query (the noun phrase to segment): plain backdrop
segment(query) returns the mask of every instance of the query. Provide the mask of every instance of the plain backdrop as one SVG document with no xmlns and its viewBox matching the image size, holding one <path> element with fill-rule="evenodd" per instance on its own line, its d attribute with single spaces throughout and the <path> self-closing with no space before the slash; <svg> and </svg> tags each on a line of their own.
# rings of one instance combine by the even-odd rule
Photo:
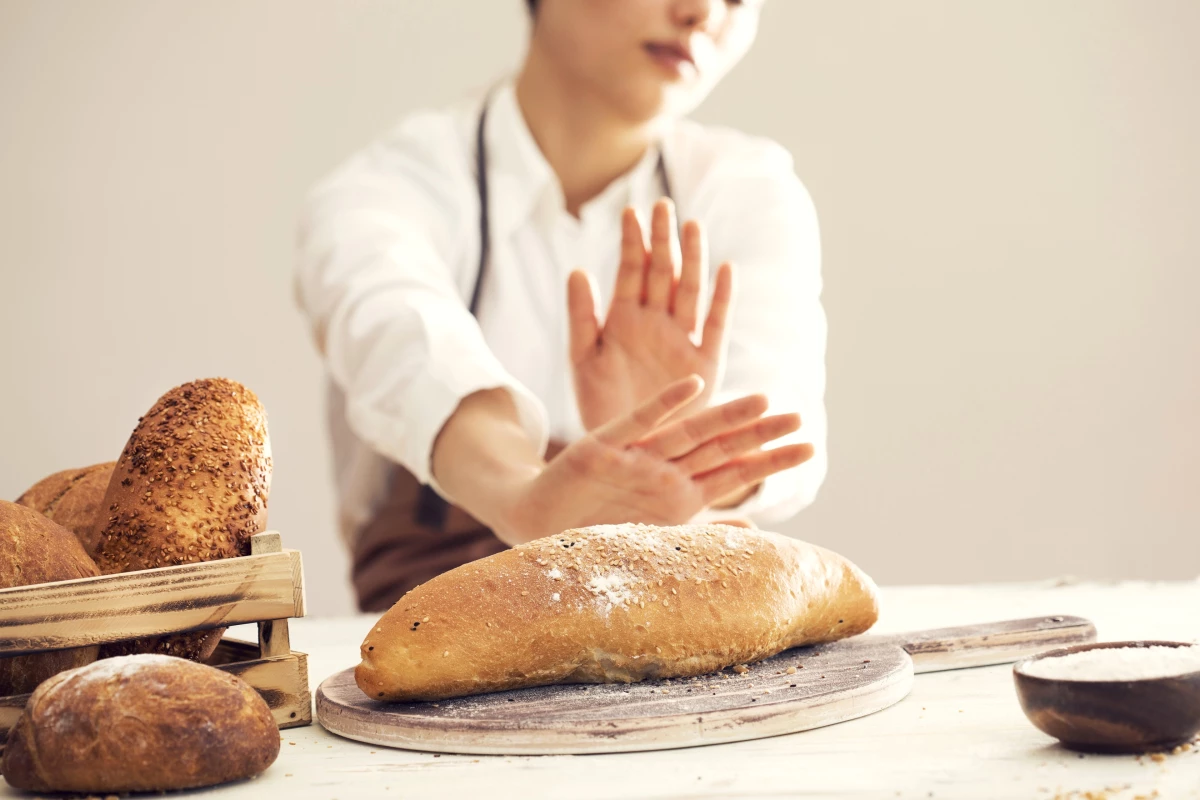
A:
<svg viewBox="0 0 1200 800">
<path fill-rule="evenodd" d="M 1200 4 L 1192 0 L 853 0 L 769 0 L 758 46 L 696 116 L 775 138 L 791 151 L 820 212 L 825 253 L 831 468 L 819 500 L 781 529 L 847 553 L 882 583 L 993 581 L 1055 576 L 1193 578 L 1200 574 L 1200 151 Z M 167 388 L 193 378 L 225 374 L 249 384 L 267 405 L 275 459 L 270 524 L 304 552 L 310 608 L 317 613 L 347 612 L 346 560 L 336 536 L 323 413 L 323 371 L 291 296 L 296 209 L 306 188 L 405 114 L 483 87 L 518 64 L 528 24 L 520 0 L 0 0 L 0 497 L 12 498 L 48 472 L 115 458 L 140 414 Z"/>
</svg>

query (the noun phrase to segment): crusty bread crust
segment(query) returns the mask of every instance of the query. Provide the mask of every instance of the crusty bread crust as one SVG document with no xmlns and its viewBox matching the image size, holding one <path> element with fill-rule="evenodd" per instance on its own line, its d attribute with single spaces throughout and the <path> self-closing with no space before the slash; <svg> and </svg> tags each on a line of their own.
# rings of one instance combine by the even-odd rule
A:
<svg viewBox="0 0 1200 800">
<path fill-rule="evenodd" d="M 37 688 L 10 734 L 3 756 L 4 778 L 13 787 L 39 792 L 104 793 L 171 790 L 213 785 L 256 775 L 268 767 L 278 755 L 281 740 L 269 708 L 256 691 L 234 675 L 201 664 L 158 655 L 140 655 L 106 660 L 55 676 Z"/>
<path fill-rule="evenodd" d="M 240 384 L 226 379 L 207 379 L 184 384 L 165 393 L 139 421 L 117 463 L 103 501 L 104 510 L 97 523 L 99 544 L 96 561 L 103 573 L 108 574 L 249 555 L 251 536 L 265 530 L 272 463 L 264 410 L 255 394 Z M 215 630 L 104 646 L 102 656 L 154 652 L 202 660 L 210 656 L 223 631 Z"/>
<path fill-rule="evenodd" d="M 99 570 L 72 533 L 31 508 L 0 500 L 0 588 L 4 588 L 98 576 Z M 0 695 L 30 693 L 42 681 L 59 672 L 88 664 L 96 659 L 98 647 L 88 647 L 0 658 Z"/>
<path fill-rule="evenodd" d="M 833 552 L 776 534 L 722 525 L 659 527 L 622 524 L 579 529 L 535 541 L 449 571 L 412 590 L 381 618 L 362 644 L 356 684 L 371 698 L 389 701 L 429 700 L 555 683 L 633 682 L 649 678 L 691 676 L 761 659 L 795 646 L 836 640 L 868 630 L 878 617 L 877 591 L 871 580 L 850 562 Z"/>
<path fill-rule="evenodd" d="M 89 556 L 95 558 L 98 532 L 96 524 L 108 484 L 116 462 L 108 462 L 78 469 L 65 470 L 46 477 L 31 487 L 17 499 L 17 503 L 34 509 L 71 531 L 80 540 Z"/>
</svg>

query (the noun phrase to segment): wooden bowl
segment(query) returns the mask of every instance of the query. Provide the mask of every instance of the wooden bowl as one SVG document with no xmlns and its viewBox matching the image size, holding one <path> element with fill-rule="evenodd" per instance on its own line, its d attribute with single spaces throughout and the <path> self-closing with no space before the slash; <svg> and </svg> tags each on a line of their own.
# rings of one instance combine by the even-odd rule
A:
<svg viewBox="0 0 1200 800">
<path fill-rule="evenodd" d="M 1014 665 L 1014 676 L 1018 697 L 1024 713 L 1037 728 L 1061 741 L 1064 746 L 1075 750 L 1104 753 L 1136 753 L 1167 750 L 1192 739 L 1200 730 L 1200 671 L 1168 677 L 1120 681 L 1053 679 L 1028 675 L 1023 670 L 1033 661 L 1096 649 L 1161 646 L 1186 647 L 1188 643 L 1161 641 L 1131 641 L 1081 645 L 1049 651 L 1023 660 Z"/>
</svg>

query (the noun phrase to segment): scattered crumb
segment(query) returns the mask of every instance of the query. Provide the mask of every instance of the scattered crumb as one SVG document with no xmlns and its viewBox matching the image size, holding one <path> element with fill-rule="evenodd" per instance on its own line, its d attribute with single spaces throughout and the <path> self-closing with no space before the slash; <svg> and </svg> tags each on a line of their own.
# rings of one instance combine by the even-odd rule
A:
<svg viewBox="0 0 1200 800">
<path fill-rule="evenodd" d="M 747 666 L 743 664 L 738 664 L 740 665 L 736 665 L 732 668 L 734 672 L 740 675 L 746 674 L 750 671 Z"/>
<path fill-rule="evenodd" d="M 293 741 L 289 741 L 288 744 L 292 746 L 295 746 L 297 742 Z"/>
<path fill-rule="evenodd" d="M 1154 753 L 1150 755 L 1151 760 L 1157 763 L 1161 763 L 1166 760 L 1166 756 L 1162 753 Z"/>
<path fill-rule="evenodd" d="M 796 667 L 792 666 L 786 670 L 786 674 L 793 675 L 791 674 L 796 674 L 797 670 Z"/>
</svg>

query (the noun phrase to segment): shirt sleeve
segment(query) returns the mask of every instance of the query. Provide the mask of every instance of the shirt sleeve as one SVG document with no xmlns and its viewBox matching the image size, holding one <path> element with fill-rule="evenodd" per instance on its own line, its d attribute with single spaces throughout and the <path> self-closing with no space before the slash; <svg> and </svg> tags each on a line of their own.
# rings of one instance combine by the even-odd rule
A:
<svg viewBox="0 0 1200 800">
<path fill-rule="evenodd" d="M 827 425 L 824 401 L 827 324 L 821 301 L 821 252 L 817 218 L 811 198 L 795 174 L 790 154 L 777 144 L 756 139 L 742 145 L 737 157 L 722 157 L 711 170 L 701 194 L 713 266 L 730 260 L 735 265 L 736 277 L 726 372 L 713 402 L 722 402 L 751 393 L 764 392 L 770 400 L 770 413 L 800 412 L 801 430 L 770 446 L 809 441 L 814 447 L 814 456 L 802 465 L 769 478 L 738 508 L 707 511 L 706 518 L 746 516 L 761 524 L 784 520 L 812 503 L 827 472 Z"/>
<path fill-rule="evenodd" d="M 430 461 L 434 440 L 461 400 L 478 389 L 505 388 L 511 393 L 528 436 L 544 449 L 548 433 L 547 412 L 540 401 L 505 370 L 486 343 L 464 299 L 476 275 L 455 274 L 452 264 L 463 262 L 463 248 L 478 238 L 467 218 L 479 206 L 464 149 L 448 117 L 411 117 L 392 135 L 358 156 L 309 194 L 300 219 L 295 285 L 298 303 L 309 324 L 331 377 L 345 394 L 346 421 L 356 436 L 427 483 L 433 483 Z"/>
</svg>

